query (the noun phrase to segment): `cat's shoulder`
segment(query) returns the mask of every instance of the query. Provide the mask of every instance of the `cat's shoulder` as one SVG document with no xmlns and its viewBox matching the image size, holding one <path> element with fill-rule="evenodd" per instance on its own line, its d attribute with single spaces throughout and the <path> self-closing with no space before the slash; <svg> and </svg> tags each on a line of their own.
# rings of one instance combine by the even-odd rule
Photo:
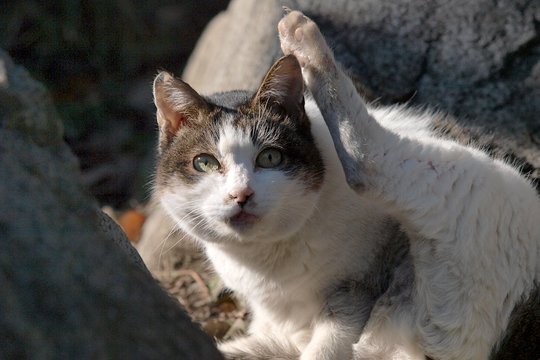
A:
<svg viewBox="0 0 540 360">
<path fill-rule="evenodd" d="M 407 104 L 399 104 L 390 106 L 372 105 L 368 107 L 369 113 L 383 126 L 399 134 L 414 137 L 438 137 L 444 134 L 437 129 L 443 126 L 454 126 L 455 122 L 453 118 L 443 111 L 432 109 L 424 106 L 420 107 L 414 107 Z"/>
</svg>

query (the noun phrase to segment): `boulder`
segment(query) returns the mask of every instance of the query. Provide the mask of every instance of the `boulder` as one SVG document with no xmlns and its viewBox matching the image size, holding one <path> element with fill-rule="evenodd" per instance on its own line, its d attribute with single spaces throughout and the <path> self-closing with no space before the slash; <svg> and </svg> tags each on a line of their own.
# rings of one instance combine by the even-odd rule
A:
<svg viewBox="0 0 540 360">
<path fill-rule="evenodd" d="M 13 64 L 7 54 L 0 50 L 0 289 L 0 357 L 8 359 L 30 358 L 35 359 L 69 358 L 74 359 L 136 358 L 153 359 L 221 359 L 210 338 L 194 325 L 178 304 L 160 288 L 115 223 L 100 211 L 96 202 L 81 184 L 78 162 L 64 142 L 62 126 L 45 88 L 30 77 L 24 69 Z"/>
</svg>

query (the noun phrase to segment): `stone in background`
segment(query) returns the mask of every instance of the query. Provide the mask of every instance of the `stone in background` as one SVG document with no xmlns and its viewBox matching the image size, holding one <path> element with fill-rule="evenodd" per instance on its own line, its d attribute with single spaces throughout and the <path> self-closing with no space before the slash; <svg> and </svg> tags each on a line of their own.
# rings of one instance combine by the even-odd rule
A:
<svg viewBox="0 0 540 360">
<path fill-rule="evenodd" d="M 63 129 L 45 87 L 30 78 L 24 69 L 13 64 L 6 53 L 0 49 L 0 357 L 7 359 L 173 359 L 221 359 L 209 337 L 196 327 L 180 308 L 178 303 L 166 294 L 153 279 L 116 225 L 99 211 L 97 204 L 82 185 L 78 162 L 62 139 Z"/>
</svg>

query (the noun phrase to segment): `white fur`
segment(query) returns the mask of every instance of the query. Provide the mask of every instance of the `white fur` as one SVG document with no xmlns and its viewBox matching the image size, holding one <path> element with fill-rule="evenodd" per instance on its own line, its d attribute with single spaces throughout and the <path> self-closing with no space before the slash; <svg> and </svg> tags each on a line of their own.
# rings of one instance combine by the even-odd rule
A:
<svg viewBox="0 0 540 360">
<path fill-rule="evenodd" d="M 306 60 L 303 71 L 308 84 L 325 118 L 351 187 L 366 201 L 374 201 L 403 223 L 411 241 L 411 254 L 414 262 L 415 280 L 411 304 L 376 305 L 360 342 L 356 346 L 358 358 L 421 358 L 425 354 L 437 359 L 487 359 L 508 324 L 509 315 L 519 301 L 529 294 L 540 278 L 540 202 L 534 188 L 515 169 L 501 161 L 494 160 L 475 148 L 462 146 L 429 133 L 426 126 L 433 115 L 396 108 L 370 109 L 357 94 L 351 81 L 333 62 L 333 56 L 314 23 L 295 11 L 281 21 L 280 30 L 283 50 Z M 300 27 L 303 38 L 293 36 Z"/>
</svg>

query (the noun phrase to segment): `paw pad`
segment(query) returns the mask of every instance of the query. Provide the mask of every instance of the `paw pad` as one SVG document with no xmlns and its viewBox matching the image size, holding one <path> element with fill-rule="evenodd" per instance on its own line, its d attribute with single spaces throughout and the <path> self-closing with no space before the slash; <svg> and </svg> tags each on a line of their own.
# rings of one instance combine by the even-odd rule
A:
<svg viewBox="0 0 540 360">
<path fill-rule="evenodd" d="M 292 11 L 285 9 L 287 13 L 283 19 L 279 22 L 278 27 L 282 50 L 285 55 L 292 54 L 296 56 L 302 67 L 322 68 L 329 61 L 325 61 L 331 54 L 329 49 L 325 41 L 316 24 L 310 19 L 298 11 Z"/>
</svg>

